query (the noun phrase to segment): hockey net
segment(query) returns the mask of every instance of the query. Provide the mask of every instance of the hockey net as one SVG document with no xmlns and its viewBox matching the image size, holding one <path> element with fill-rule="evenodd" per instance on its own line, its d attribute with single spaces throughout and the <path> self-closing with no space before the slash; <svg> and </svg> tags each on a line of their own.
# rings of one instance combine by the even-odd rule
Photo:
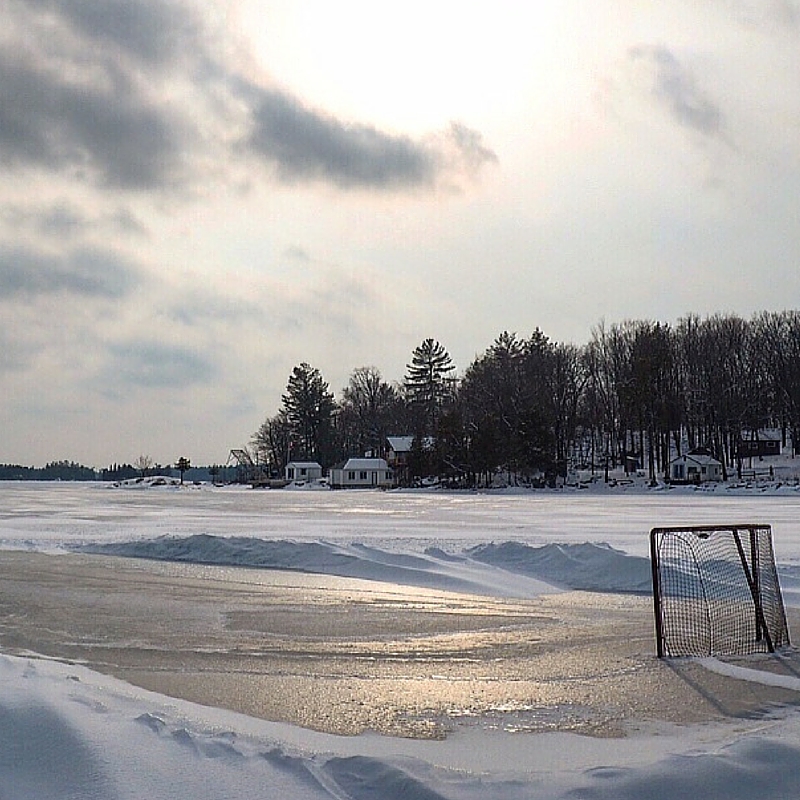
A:
<svg viewBox="0 0 800 800">
<path fill-rule="evenodd" d="M 657 649 L 659 657 L 742 655 L 774 651 L 789 644 L 789 632 L 774 557 L 770 525 L 722 525 L 666 528 L 653 528 L 650 539 Z"/>
</svg>

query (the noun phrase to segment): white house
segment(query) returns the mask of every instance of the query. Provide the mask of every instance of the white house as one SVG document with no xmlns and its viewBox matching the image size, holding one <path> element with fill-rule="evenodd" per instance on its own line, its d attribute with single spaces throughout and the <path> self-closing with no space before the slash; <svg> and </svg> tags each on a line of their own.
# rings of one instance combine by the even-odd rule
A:
<svg viewBox="0 0 800 800">
<path fill-rule="evenodd" d="M 702 483 L 710 481 L 722 481 L 722 466 L 721 462 L 706 452 L 692 452 L 673 459 L 670 463 L 670 480 L 677 483 Z"/>
<path fill-rule="evenodd" d="M 310 481 L 318 479 L 322 477 L 322 467 L 318 462 L 312 461 L 305 462 L 297 461 L 292 461 L 286 464 L 285 471 L 285 478 L 289 481 Z"/>
<path fill-rule="evenodd" d="M 380 458 L 350 458 L 345 462 L 329 469 L 329 481 L 331 488 L 361 488 L 378 487 L 385 488 L 394 485 L 393 473 L 384 459 Z"/>
</svg>

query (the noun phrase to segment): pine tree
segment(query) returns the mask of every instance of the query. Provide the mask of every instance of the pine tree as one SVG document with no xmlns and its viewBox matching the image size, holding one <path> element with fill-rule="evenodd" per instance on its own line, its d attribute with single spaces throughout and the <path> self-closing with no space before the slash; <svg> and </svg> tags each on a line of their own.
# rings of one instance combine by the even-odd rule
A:
<svg viewBox="0 0 800 800">
<path fill-rule="evenodd" d="M 191 465 L 189 459 L 184 457 L 180 457 L 177 461 L 175 465 L 180 474 L 180 481 L 182 485 L 184 481 L 184 476 L 185 472 L 189 470 Z"/>
<path fill-rule="evenodd" d="M 332 450 L 333 428 L 333 418 L 335 407 L 333 395 L 318 369 L 304 362 L 294 368 L 288 380 L 286 392 L 282 397 L 283 409 L 292 435 L 291 450 L 292 458 L 300 457 L 317 460 L 324 464 Z"/>
<path fill-rule="evenodd" d="M 454 392 L 455 380 L 452 374 L 455 367 L 449 354 L 442 344 L 428 337 L 412 352 L 412 362 L 408 364 L 404 385 L 409 404 L 421 412 L 421 427 L 426 434 L 434 433 L 441 410 L 453 398 Z"/>
</svg>

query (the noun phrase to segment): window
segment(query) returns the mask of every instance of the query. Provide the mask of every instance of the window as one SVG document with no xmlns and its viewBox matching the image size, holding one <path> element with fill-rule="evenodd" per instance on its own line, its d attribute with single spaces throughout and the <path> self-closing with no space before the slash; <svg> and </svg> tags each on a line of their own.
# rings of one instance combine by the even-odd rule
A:
<svg viewBox="0 0 800 800">
<path fill-rule="evenodd" d="M 367 472 L 365 471 L 361 471 L 359 475 L 359 479 L 363 481 L 367 480 Z"/>
<path fill-rule="evenodd" d="M 305 468 L 301 468 L 300 471 L 301 476 L 305 476 L 307 473 L 307 469 Z"/>
<path fill-rule="evenodd" d="M 348 480 L 355 480 L 355 472 L 353 471 L 348 471 Z"/>
</svg>

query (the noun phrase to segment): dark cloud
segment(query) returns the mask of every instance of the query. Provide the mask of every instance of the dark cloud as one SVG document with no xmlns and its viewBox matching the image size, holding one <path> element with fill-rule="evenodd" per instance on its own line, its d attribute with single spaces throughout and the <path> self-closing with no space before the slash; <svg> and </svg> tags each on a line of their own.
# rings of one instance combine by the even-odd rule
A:
<svg viewBox="0 0 800 800">
<path fill-rule="evenodd" d="M 54 255 L 17 248 L 0 246 L 0 297 L 4 300 L 26 297 L 32 298 L 63 293 L 91 298 L 118 299 L 127 295 L 140 280 L 139 270 L 123 258 L 113 252 L 86 248 L 64 255 Z"/>
<path fill-rule="evenodd" d="M 250 142 L 253 150 L 275 164 L 279 175 L 284 181 L 323 180 L 345 187 L 359 186 L 384 188 L 431 185 L 436 175 L 436 161 L 431 150 L 416 144 L 408 137 L 387 135 L 370 126 L 362 125 L 347 125 L 332 117 L 307 109 L 295 99 L 281 92 L 261 90 L 253 110 L 254 127 Z"/>
<path fill-rule="evenodd" d="M 144 236 L 147 232 L 143 224 L 129 210 L 122 208 L 92 216 L 76 205 L 65 202 L 59 202 L 45 207 L 28 207 L 12 205 L 0 209 L 0 219 L 16 231 L 24 230 L 31 231 L 39 236 L 56 238 L 60 241 L 85 235 L 97 231 L 114 234 Z"/>
<path fill-rule="evenodd" d="M 382 131 L 368 123 L 349 123 L 304 105 L 288 93 L 259 86 L 225 66 L 217 56 L 226 49 L 192 6 L 178 0 L 10 0 L 8 19 L 13 35 L 0 40 L 0 168 L 34 168 L 105 188 L 134 191 L 185 189 L 243 163 L 251 167 L 253 155 L 268 165 L 283 182 L 324 182 L 340 187 L 379 190 L 429 189 L 441 184 L 455 185 L 496 158 L 471 129 L 455 124 L 446 134 L 419 139 Z"/>
<path fill-rule="evenodd" d="M 202 26 L 192 7 L 183 2 L 156 0 L 26 0 L 27 6 L 58 16 L 69 24 L 76 33 L 93 41 L 95 45 L 105 43 L 123 51 L 138 60 L 156 64 L 164 64 L 192 51 L 201 35 Z"/>
<path fill-rule="evenodd" d="M 662 46 L 643 46 L 630 49 L 630 58 L 646 63 L 652 72 L 654 96 L 665 105 L 675 120 L 682 125 L 706 136 L 722 136 L 723 116 L 719 107 L 697 87 L 694 77 L 688 69 L 684 67 L 670 50 Z"/>
<path fill-rule="evenodd" d="M 214 377 L 215 370 L 210 361 L 190 348 L 159 342 L 145 343 L 133 342 L 111 346 L 109 351 L 113 362 L 106 371 L 104 381 L 108 383 L 107 389 L 112 392 L 120 383 L 145 388 L 182 388 L 206 382 Z"/>
<path fill-rule="evenodd" d="M 99 184 L 136 190 L 163 186 L 175 180 L 180 167 L 183 144 L 183 126 L 168 109 L 157 106 L 116 74 L 111 81 L 76 81 L 30 58 L 19 57 L 8 50 L 0 52 L 0 162 L 8 166 L 32 166 L 85 176 L 88 172 Z"/>
<path fill-rule="evenodd" d="M 384 190 L 434 187 L 441 179 L 474 174 L 487 162 L 496 161 L 496 155 L 483 145 L 479 134 L 462 125 L 453 125 L 445 136 L 417 141 L 407 136 L 388 134 L 368 125 L 343 122 L 322 112 L 307 108 L 296 99 L 282 92 L 248 86 L 244 93 L 251 100 L 253 125 L 249 146 L 257 155 L 274 165 L 280 179 L 286 182 L 315 181 L 328 182 L 342 188 L 362 188 Z"/>
</svg>

